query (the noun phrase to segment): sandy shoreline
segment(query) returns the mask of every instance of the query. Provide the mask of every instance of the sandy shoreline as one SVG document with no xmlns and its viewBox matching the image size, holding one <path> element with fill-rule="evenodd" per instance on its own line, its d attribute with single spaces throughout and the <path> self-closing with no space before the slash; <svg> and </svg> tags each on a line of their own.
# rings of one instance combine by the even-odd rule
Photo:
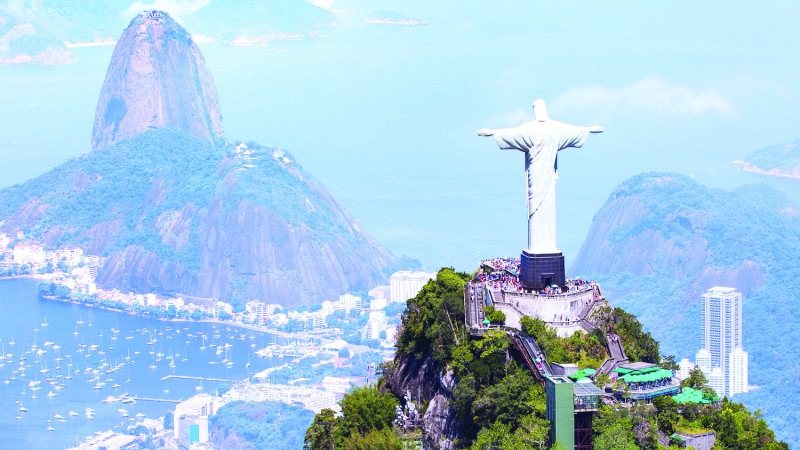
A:
<svg viewBox="0 0 800 450">
<path fill-rule="evenodd" d="M 102 309 L 129 315 L 148 318 L 164 322 L 181 323 L 208 323 L 233 327 L 270 334 L 286 338 L 302 339 L 302 338 L 291 334 L 275 330 L 265 329 L 248 324 L 210 319 L 197 320 L 176 318 L 161 318 L 144 315 L 123 309 L 84 303 L 73 299 L 65 299 L 49 295 L 39 295 L 40 298 L 83 306 L 90 308 Z M 48 274 L 33 274 L 29 275 L 20 275 L 0 277 L 0 281 L 18 279 L 25 279 L 43 281 L 49 281 L 52 277 Z"/>
<path fill-rule="evenodd" d="M 25 279 L 37 280 L 44 281 L 48 281 L 52 279 L 52 274 L 29 274 L 27 275 L 22 275 L 6 276 L 0 277 L 0 280 Z"/>
<path fill-rule="evenodd" d="M 776 168 L 776 169 L 765 170 L 743 160 L 737 160 L 732 163 L 743 167 L 741 168 L 746 171 L 766 175 L 776 176 L 780 177 L 796 179 L 800 179 L 800 174 L 789 173 Z"/>
</svg>

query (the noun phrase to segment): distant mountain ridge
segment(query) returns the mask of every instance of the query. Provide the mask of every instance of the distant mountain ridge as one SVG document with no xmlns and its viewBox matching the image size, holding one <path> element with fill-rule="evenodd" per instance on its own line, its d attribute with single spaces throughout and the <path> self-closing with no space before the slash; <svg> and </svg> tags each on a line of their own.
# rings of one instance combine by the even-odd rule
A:
<svg viewBox="0 0 800 450">
<path fill-rule="evenodd" d="M 800 353 L 793 339 L 800 316 L 800 208 L 783 194 L 765 185 L 749 185 L 730 191 L 709 188 L 681 174 L 648 173 L 632 177 L 617 187 L 595 217 L 582 247 L 571 269 L 571 273 L 597 280 L 615 300 L 615 304 L 634 314 L 661 343 L 665 354 L 693 357 L 700 345 L 701 321 L 700 294 L 706 289 L 718 285 L 735 287 L 744 293 L 744 345 L 750 356 L 750 384 L 763 387 L 735 399 L 763 410 L 780 437 L 796 445 L 800 444 L 800 434 L 787 416 L 792 398 L 800 394 L 796 374 L 771 368 L 796 361 Z"/>
<path fill-rule="evenodd" d="M 64 64 L 73 62 L 76 58 L 67 48 L 63 41 L 54 35 L 41 25 L 27 21 L 23 18 L 13 16 L 9 14 L 4 14 L 0 7 L 0 64 Z"/>
<path fill-rule="evenodd" d="M 21 229 L 27 237 L 54 247 L 76 244 L 90 254 L 109 257 L 96 276 L 100 287 L 140 293 L 152 292 L 227 300 L 239 306 L 254 299 L 291 306 L 330 299 L 348 291 L 364 291 L 384 282 L 395 264 L 395 258 L 362 230 L 332 196 L 285 151 L 252 143 L 233 145 L 222 138 L 221 117 L 213 122 L 217 95 L 210 77 L 197 76 L 204 64 L 186 31 L 166 16 L 144 14 L 133 20 L 115 52 L 98 104 L 94 151 L 65 163 L 29 182 L 0 190 L 0 231 L 12 234 Z M 114 101 L 124 106 L 125 114 L 107 113 Z M 146 64 L 131 64 L 144 53 Z M 145 76 L 128 73 L 143 68 Z M 106 120 L 108 115 L 122 119 L 117 122 Z M 150 27 L 142 22 L 151 20 L 158 23 Z M 182 120 L 168 120 L 172 113 Z M 145 108 L 158 103 L 162 108 Z"/>
<path fill-rule="evenodd" d="M 755 152 L 743 160 L 738 160 L 733 163 L 742 165 L 744 170 L 769 175 L 800 179 L 800 140 L 795 140 L 790 142 L 766 147 Z"/>
<path fill-rule="evenodd" d="M 62 64 L 76 60 L 64 44 L 107 43 L 116 39 L 131 15 L 149 7 L 158 7 L 155 3 L 124 0 L 109 0 L 98 2 L 78 2 L 66 0 L 17 0 L 0 3 L 0 64 L 36 63 L 45 64 Z M 201 2 L 173 2 L 167 5 L 179 12 L 178 21 L 198 35 L 236 45 L 266 45 L 269 40 L 281 38 L 299 38 L 316 36 L 320 29 L 334 25 L 336 20 L 334 13 L 304 0 L 210 0 Z"/>
</svg>

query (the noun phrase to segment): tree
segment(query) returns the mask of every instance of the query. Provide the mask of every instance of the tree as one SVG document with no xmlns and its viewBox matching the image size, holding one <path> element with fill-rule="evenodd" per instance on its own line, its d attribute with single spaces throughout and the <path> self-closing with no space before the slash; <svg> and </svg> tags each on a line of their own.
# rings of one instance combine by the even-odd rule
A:
<svg viewBox="0 0 800 450">
<path fill-rule="evenodd" d="M 595 438 L 593 447 L 597 450 L 638 450 L 635 439 L 630 427 L 630 421 L 626 420 L 614 423 L 603 431 L 600 435 Z"/>
<path fill-rule="evenodd" d="M 605 374 L 601 373 L 600 373 L 595 376 L 594 383 L 597 386 L 601 389 L 610 384 L 611 384 L 611 380 L 609 376 Z"/>
<path fill-rule="evenodd" d="M 659 414 L 657 420 L 659 429 L 667 435 L 672 435 L 675 431 L 678 424 L 680 420 L 679 414 L 675 411 L 670 410 Z"/>
<path fill-rule="evenodd" d="M 481 429 L 471 447 L 471 450 L 526 450 L 533 449 L 542 450 L 547 448 L 549 425 L 549 421 L 533 416 L 524 418 L 520 426 L 515 432 L 511 432 L 511 426 L 498 420 L 493 424 L 491 428 L 485 428 Z"/>
<path fill-rule="evenodd" d="M 695 389 L 701 389 L 707 386 L 708 381 L 703 372 L 699 367 L 696 367 L 689 372 L 689 377 L 681 382 L 681 387 L 687 387 Z"/>
<path fill-rule="evenodd" d="M 471 450 L 496 450 L 509 448 L 511 431 L 511 426 L 500 421 L 495 421 L 491 428 L 485 428 L 481 429 L 471 447 Z"/>
<path fill-rule="evenodd" d="M 489 305 L 484 307 L 484 316 L 493 324 L 499 324 L 501 325 L 505 323 L 506 317 L 502 311 L 498 310 L 493 306 Z"/>
<path fill-rule="evenodd" d="M 339 425 L 339 421 L 335 416 L 333 410 L 326 408 L 316 415 L 313 422 L 306 432 L 303 449 L 308 450 L 334 450 L 336 445 L 336 436 Z"/>
<path fill-rule="evenodd" d="M 633 450 L 637 449 L 635 438 L 632 430 L 633 426 L 630 416 L 630 411 L 625 408 L 615 411 L 605 407 L 601 407 L 595 420 L 593 426 L 595 432 L 594 447 L 597 450 Z"/>
<path fill-rule="evenodd" d="M 174 417 L 172 412 L 168 411 L 165 415 L 163 421 L 163 425 L 164 429 L 173 429 L 174 427 Z"/>
<path fill-rule="evenodd" d="M 540 417 L 535 414 L 531 414 L 522 418 L 516 431 L 515 434 L 524 448 L 542 450 L 546 448 L 550 429 L 550 423 L 547 419 Z"/>
<path fill-rule="evenodd" d="M 343 415 L 343 424 L 344 436 L 348 437 L 355 433 L 366 434 L 373 430 L 381 430 L 391 427 L 394 419 L 396 402 L 395 398 L 389 393 L 383 394 L 373 385 L 369 385 L 355 388 L 344 396 L 340 403 Z"/>
<path fill-rule="evenodd" d="M 690 422 L 692 422 L 697 419 L 701 412 L 701 406 L 695 403 L 688 402 L 681 405 L 681 414 L 683 418 Z"/>
<path fill-rule="evenodd" d="M 675 361 L 675 357 L 672 355 L 662 355 L 661 359 L 659 363 L 659 367 L 668 370 L 677 371 L 680 369 L 679 365 Z"/>
<path fill-rule="evenodd" d="M 457 273 L 450 269 L 440 269 L 435 280 L 430 280 L 413 299 L 408 300 L 406 309 L 402 317 L 402 331 L 397 338 L 396 351 L 397 356 L 413 355 L 419 359 L 429 356 L 442 368 L 449 363 L 452 349 L 467 338 L 464 322 L 463 284 L 469 279 L 469 274 Z"/>
<path fill-rule="evenodd" d="M 486 429 L 498 421 L 510 426 L 512 430 L 516 430 L 523 418 L 535 413 L 540 419 L 545 417 L 546 402 L 544 389 L 537 384 L 532 377 L 525 370 L 517 370 L 516 372 L 503 378 L 500 382 L 484 389 L 473 403 L 472 408 L 475 424 Z"/>
<path fill-rule="evenodd" d="M 341 447 L 345 450 L 403 450 L 404 446 L 402 440 L 396 435 L 392 429 L 387 428 L 383 430 L 373 430 L 365 435 L 359 434 L 355 434 L 346 439 Z"/>
</svg>

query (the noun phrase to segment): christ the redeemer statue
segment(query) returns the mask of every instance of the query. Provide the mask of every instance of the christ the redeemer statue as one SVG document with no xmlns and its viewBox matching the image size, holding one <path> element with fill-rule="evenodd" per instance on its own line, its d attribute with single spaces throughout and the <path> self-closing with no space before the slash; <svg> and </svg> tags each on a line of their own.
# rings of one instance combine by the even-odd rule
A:
<svg viewBox="0 0 800 450">
<path fill-rule="evenodd" d="M 528 238 L 527 253 L 532 255 L 555 254 L 560 253 L 556 244 L 556 200 L 555 189 L 558 176 L 557 171 L 557 151 L 572 147 L 581 147 L 590 133 L 603 133 L 603 128 L 598 126 L 584 127 L 566 124 L 549 118 L 544 100 L 538 98 L 533 105 L 536 120 L 524 123 L 514 128 L 502 129 L 482 129 L 477 131 L 478 136 L 493 136 L 501 150 L 518 150 L 525 153 L 525 167 L 527 174 Z"/>
</svg>

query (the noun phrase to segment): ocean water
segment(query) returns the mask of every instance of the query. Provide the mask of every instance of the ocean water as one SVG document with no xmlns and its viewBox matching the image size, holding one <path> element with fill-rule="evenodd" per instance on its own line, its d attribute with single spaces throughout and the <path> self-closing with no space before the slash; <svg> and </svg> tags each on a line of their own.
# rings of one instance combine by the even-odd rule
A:
<svg viewBox="0 0 800 450">
<path fill-rule="evenodd" d="M 176 378 L 161 380 L 170 375 L 223 379 L 241 379 L 276 364 L 277 359 L 263 359 L 254 354 L 256 350 L 276 341 L 273 335 L 208 323 L 166 322 L 39 298 L 36 292 L 37 280 L 0 280 L 0 348 L 5 356 L 0 365 L 0 448 L 52 449 L 69 447 L 87 435 L 109 429 L 120 431 L 135 423 L 137 417 L 157 418 L 173 407 L 174 403 L 138 400 L 135 404 L 103 403 L 105 398 L 126 393 L 133 397 L 173 400 L 185 399 L 199 392 L 213 393 L 220 382 Z M 88 419 L 85 413 L 88 407 L 95 411 L 93 419 Z M 62 415 L 64 422 L 59 421 L 55 414 Z M 100 389 L 93 389 L 99 383 L 104 383 Z M 233 361 L 230 368 L 224 359 Z M 19 412 L 20 405 L 29 411 Z M 40 389 L 31 389 L 31 382 Z M 123 408 L 129 417 L 123 417 Z M 79 415 L 70 416 L 70 410 Z"/>
</svg>

